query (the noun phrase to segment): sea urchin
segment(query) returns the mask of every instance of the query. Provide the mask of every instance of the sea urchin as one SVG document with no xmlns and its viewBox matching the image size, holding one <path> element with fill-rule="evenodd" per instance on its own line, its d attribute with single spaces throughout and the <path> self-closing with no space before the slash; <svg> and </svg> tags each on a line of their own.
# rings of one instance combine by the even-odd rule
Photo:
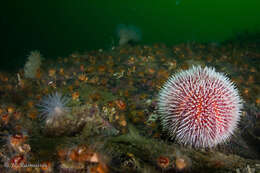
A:
<svg viewBox="0 0 260 173">
<path fill-rule="evenodd" d="M 182 71 L 171 77 L 169 79 L 164 85 L 159 93 L 158 102 L 160 117 L 162 124 L 164 130 L 168 132 L 169 136 L 174 139 L 179 143 L 197 148 L 210 148 L 215 146 L 220 143 L 227 141 L 233 133 L 237 126 L 240 116 L 240 111 L 242 107 L 242 101 L 239 96 L 238 91 L 234 85 L 224 74 L 216 72 L 214 68 L 204 67 L 206 68 L 192 66 L 194 67 L 185 71 Z"/>
</svg>

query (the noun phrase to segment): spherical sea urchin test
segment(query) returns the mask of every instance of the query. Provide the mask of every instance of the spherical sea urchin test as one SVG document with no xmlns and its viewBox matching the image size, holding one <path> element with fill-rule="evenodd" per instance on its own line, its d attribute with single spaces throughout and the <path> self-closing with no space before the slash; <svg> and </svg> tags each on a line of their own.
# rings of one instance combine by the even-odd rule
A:
<svg viewBox="0 0 260 173">
<path fill-rule="evenodd" d="M 220 143 L 227 141 L 234 132 L 237 127 L 238 122 L 240 118 L 240 111 L 242 107 L 242 101 L 239 96 L 238 91 L 230 79 L 223 74 L 215 71 L 215 69 L 206 67 L 205 68 L 192 66 L 194 67 L 185 71 L 182 71 L 170 77 L 159 92 L 158 103 L 161 122 L 164 130 L 168 132 L 169 136 L 174 139 L 179 143 L 197 148 L 210 148 L 215 146 Z"/>
</svg>

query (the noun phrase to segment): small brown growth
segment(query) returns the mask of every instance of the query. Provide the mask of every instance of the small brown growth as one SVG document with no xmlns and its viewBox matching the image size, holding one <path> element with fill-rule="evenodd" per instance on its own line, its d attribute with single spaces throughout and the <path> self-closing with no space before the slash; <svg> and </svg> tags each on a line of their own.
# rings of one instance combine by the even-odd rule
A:
<svg viewBox="0 0 260 173">
<path fill-rule="evenodd" d="M 182 170 L 186 168 L 187 167 L 187 163 L 186 163 L 185 159 L 181 158 L 177 158 L 175 163 L 176 165 L 176 167 L 178 170 Z"/>
<path fill-rule="evenodd" d="M 8 124 L 10 117 L 8 113 L 4 114 L 1 116 L 1 118 L 4 123 L 4 124 Z"/>
<path fill-rule="evenodd" d="M 255 101 L 258 106 L 260 105 L 260 98 L 257 98 L 256 101 Z"/>
<path fill-rule="evenodd" d="M 14 114 L 13 115 L 15 120 L 19 120 L 21 118 L 22 114 L 21 112 L 16 112 L 18 111 L 14 112 Z"/>
<path fill-rule="evenodd" d="M 168 167 L 170 163 L 170 159 L 169 158 L 164 156 L 161 156 L 157 158 L 157 164 L 160 168 L 164 168 L 164 169 Z"/>
<path fill-rule="evenodd" d="M 73 92 L 72 95 L 72 100 L 78 100 L 79 96 L 79 92 Z"/>
<path fill-rule="evenodd" d="M 11 107 L 11 106 L 7 108 L 7 112 L 10 114 L 11 114 L 15 111 L 14 107 Z"/>
<path fill-rule="evenodd" d="M 46 162 L 42 162 L 41 165 L 41 170 L 48 172 L 51 172 L 52 170 L 52 163 L 49 161 L 44 161 Z"/>
<path fill-rule="evenodd" d="M 126 108 L 126 104 L 121 100 L 116 100 L 115 103 L 120 110 L 125 110 Z"/>
<path fill-rule="evenodd" d="M 102 65 L 98 67 L 98 71 L 101 73 L 105 72 L 106 68 L 104 65 Z"/>
<path fill-rule="evenodd" d="M 61 161 L 66 159 L 68 151 L 67 149 L 59 149 L 57 153 L 57 154 L 59 157 Z"/>
<path fill-rule="evenodd" d="M 59 74 L 63 76 L 64 74 L 64 69 L 62 68 L 59 69 Z"/>
<path fill-rule="evenodd" d="M 90 98 L 93 100 L 91 101 L 95 101 L 93 102 L 97 101 L 101 99 L 101 95 L 100 94 L 96 92 L 97 93 L 95 93 L 91 95 L 90 94 Z"/>
<path fill-rule="evenodd" d="M 37 111 L 35 110 L 33 110 L 29 112 L 28 115 L 29 118 L 34 119 L 37 117 Z"/>
<path fill-rule="evenodd" d="M 34 102 L 33 101 L 29 101 L 27 104 L 29 108 L 33 108 L 34 104 Z"/>
<path fill-rule="evenodd" d="M 56 73 L 56 70 L 55 69 L 51 69 L 48 71 L 48 75 L 51 77 L 54 77 Z"/>
<path fill-rule="evenodd" d="M 26 160 L 24 156 L 22 155 L 17 155 L 19 156 L 14 156 L 10 161 L 10 165 L 12 165 L 12 169 L 16 170 L 20 170 L 22 167 L 22 165 L 26 164 Z"/>
<path fill-rule="evenodd" d="M 108 172 L 108 167 L 104 164 L 103 163 L 99 163 L 98 165 L 93 167 L 90 169 L 90 173 L 108 173 L 109 171 Z"/>
<path fill-rule="evenodd" d="M 85 68 L 83 64 L 81 64 L 80 67 L 80 71 L 84 72 L 85 70 Z"/>
<path fill-rule="evenodd" d="M 79 80 L 85 82 L 89 79 L 88 78 L 85 74 L 80 74 L 78 77 Z"/>
</svg>

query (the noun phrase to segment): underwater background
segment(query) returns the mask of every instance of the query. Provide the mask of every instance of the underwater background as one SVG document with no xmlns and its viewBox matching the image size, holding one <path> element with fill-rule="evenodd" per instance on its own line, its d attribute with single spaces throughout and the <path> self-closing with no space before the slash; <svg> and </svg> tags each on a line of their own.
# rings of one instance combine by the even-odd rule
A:
<svg viewBox="0 0 260 173">
<path fill-rule="evenodd" d="M 242 1 L 231 0 L 227 1 L 223 0 L 214 1 L 200 0 L 193 1 L 189 0 L 179 0 L 153 1 L 122 1 L 118 0 L 110 1 L 71 1 L 67 0 L 61 1 L 38 1 L 29 0 L 25 1 L 5 1 L 1 3 L 0 11 L 1 39 L 1 47 L 0 55 L 2 60 L 0 67 L 5 70 L 13 70 L 18 67 L 21 67 L 30 51 L 37 49 L 49 58 L 55 58 L 59 56 L 65 56 L 77 50 L 82 51 L 102 48 L 107 49 L 116 44 L 116 28 L 118 24 L 134 25 L 142 30 L 142 44 L 149 44 L 161 42 L 170 45 L 182 42 L 192 41 L 209 42 L 214 42 L 219 43 L 227 39 L 234 38 L 241 34 L 259 32 L 260 26 L 259 22 L 260 14 L 259 10 L 260 2 L 257 0 Z"/>
<path fill-rule="evenodd" d="M 0 10 L 1 40 L 0 57 L 0 173 L 158 173 L 183 173 L 187 172 L 198 173 L 260 173 L 260 167 L 260 9 L 260 1 L 256 0 L 241 1 L 229 0 L 208 1 L 204 0 L 124 1 L 120 0 L 108 1 L 68 1 L 1 1 Z"/>
</svg>

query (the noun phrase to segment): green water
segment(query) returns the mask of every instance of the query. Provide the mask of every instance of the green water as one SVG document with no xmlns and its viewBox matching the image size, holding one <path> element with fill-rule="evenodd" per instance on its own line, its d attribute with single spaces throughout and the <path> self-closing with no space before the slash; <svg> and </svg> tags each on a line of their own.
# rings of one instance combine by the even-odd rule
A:
<svg viewBox="0 0 260 173">
<path fill-rule="evenodd" d="M 57 1 L 37 1 L 33 0 L 17 1 L 10 1 L 2 2 L 0 6 L 1 46 L 0 53 L 1 61 L 0 70 L 16 70 L 23 67 L 26 57 L 31 50 L 37 49 L 47 58 L 55 58 L 59 56 L 66 56 L 75 51 L 80 51 L 98 49 L 108 49 L 118 43 L 115 32 L 117 24 L 129 24 L 138 27 L 142 32 L 142 40 L 140 44 L 167 43 L 165 44 L 170 45 L 186 41 L 220 42 L 242 32 L 248 31 L 252 33 L 259 32 L 260 28 L 260 1 L 258 0 L 199 0 L 165 0 L 161 1 L 135 0 L 128 1 L 118 0 L 106 1 L 108 0 L 97 0 L 73 1 L 69 0 Z"/>
</svg>

